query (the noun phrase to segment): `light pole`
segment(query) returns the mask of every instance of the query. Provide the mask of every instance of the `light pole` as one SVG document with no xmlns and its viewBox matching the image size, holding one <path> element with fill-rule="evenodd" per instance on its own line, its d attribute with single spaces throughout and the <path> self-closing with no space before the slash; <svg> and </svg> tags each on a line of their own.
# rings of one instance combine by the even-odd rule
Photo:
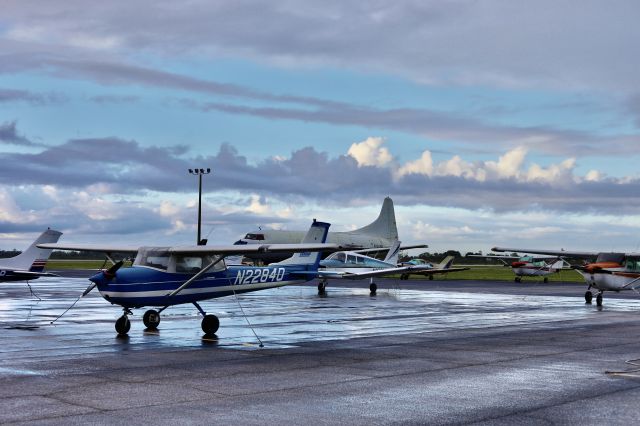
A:
<svg viewBox="0 0 640 426">
<path fill-rule="evenodd" d="M 210 173 L 211 169 L 209 168 L 205 169 L 201 168 L 200 169 L 194 168 L 196 169 L 188 169 L 189 173 L 192 174 L 197 175 L 199 179 L 199 189 L 198 212 L 198 220 L 197 241 L 197 245 L 204 245 L 207 243 L 201 240 L 201 209 L 202 187 L 202 176 Z"/>
</svg>

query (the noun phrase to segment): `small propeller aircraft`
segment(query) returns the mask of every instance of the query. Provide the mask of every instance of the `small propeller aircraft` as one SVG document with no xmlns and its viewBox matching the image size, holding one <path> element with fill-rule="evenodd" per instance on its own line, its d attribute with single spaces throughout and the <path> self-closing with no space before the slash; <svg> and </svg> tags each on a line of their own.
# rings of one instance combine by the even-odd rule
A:
<svg viewBox="0 0 640 426">
<path fill-rule="evenodd" d="M 589 286 L 585 294 L 585 302 L 591 304 L 593 297 L 592 288 L 597 289 L 596 302 L 597 306 L 602 306 L 603 296 L 604 291 L 614 291 L 635 290 L 640 283 L 640 253 L 595 252 L 542 250 L 534 249 L 518 250 L 496 247 L 493 251 L 519 251 L 537 254 L 561 256 L 566 258 L 583 259 L 586 263 L 582 265 L 575 265 L 571 267 L 581 274 Z"/>
<path fill-rule="evenodd" d="M 103 246 L 64 244 L 40 244 L 41 248 L 67 250 L 80 250 L 104 252 L 113 264 L 109 269 L 101 271 L 90 278 L 91 283 L 82 296 L 86 295 L 96 287 L 104 299 L 113 304 L 122 306 L 124 313 L 115 323 L 116 332 L 121 335 L 127 334 L 130 329 L 128 315 L 132 314 L 131 309 L 148 306 L 160 308 L 147 310 L 143 317 L 143 323 L 149 329 L 156 329 L 160 322 L 160 313 L 172 305 L 192 303 L 203 316 L 201 327 L 206 335 L 214 334 L 219 329 L 219 320 L 215 315 L 206 313 L 197 302 L 214 298 L 305 282 L 314 277 L 320 261 L 320 251 L 340 249 L 337 245 L 325 243 L 330 224 L 314 220 L 301 244 L 274 244 L 252 245 L 161 247 Z M 226 266 L 224 260 L 227 255 L 274 252 L 296 253 L 288 259 L 262 267 L 242 266 Z M 122 269 L 123 261 L 113 262 L 110 253 L 138 253 L 131 267 Z"/>
<path fill-rule="evenodd" d="M 58 231 L 47 229 L 22 253 L 11 258 L 0 259 L 0 282 L 17 281 L 29 281 L 44 276 L 58 276 L 51 273 L 43 272 L 44 268 L 52 250 L 37 247 L 39 244 L 54 243 L 58 241 L 62 233 Z"/>
<path fill-rule="evenodd" d="M 467 257 L 476 257 L 488 259 L 493 259 L 501 261 L 506 266 L 511 267 L 515 275 L 514 281 L 518 283 L 522 281 L 522 277 L 543 277 L 543 282 L 548 283 L 548 276 L 554 273 L 559 273 L 565 266 L 566 262 L 560 257 L 556 256 L 546 257 L 498 255 L 467 255 Z"/>
<path fill-rule="evenodd" d="M 411 274 L 428 276 L 429 280 L 433 280 L 435 274 L 445 274 L 451 272 L 467 270 L 470 268 L 466 267 L 458 267 L 452 268 L 451 266 L 455 258 L 455 257 L 451 255 L 446 257 L 437 265 L 436 265 L 419 258 L 400 263 L 399 266 L 417 266 L 429 268 L 422 272 L 418 272 L 410 271 L 401 275 L 400 280 L 408 280 Z"/>
<path fill-rule="evenodd" d="M 397 274 L 401 274 L 401 278 L 410 274 L 418 274 L 429 275 L 464 270 L 469 268 L 450 268 L 453 257 L 437 267 L 430 265 L 411 265 L 397 266 L 398 256 L 401 248 L 398 240 L 390 247 L 384 260 L 380 260 L 361 253 L 373 251 L 379 249 L 370 249 L 358 251 L 342 251 L 333 253 L 319 263 L 321 267 L 316 274 L 320 279 L 318 286 L 318 294 L 324 294 L 326 289 L 328 279 L 342 279 L 357 280 L 370 278 L 370 294 L 375 295 L 377 291 L 377 284 L 373 282 L 373 277 Z M 410 248 L 426 247 L 422 246 L 411 246 Z"/>
</svg>

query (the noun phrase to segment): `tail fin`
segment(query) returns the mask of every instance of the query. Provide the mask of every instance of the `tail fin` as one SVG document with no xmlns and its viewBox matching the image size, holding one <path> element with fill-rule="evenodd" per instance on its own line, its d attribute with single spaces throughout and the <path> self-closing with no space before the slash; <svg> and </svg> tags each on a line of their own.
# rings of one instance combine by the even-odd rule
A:
<svg viewBox="0 0 640 426">
<path fill-rule="evenodd" d="M 353 233 L 373 235 L 391 240 L 398 240 L 398 234 L 396 221 L 393 202 L 390 197 L 385 197 L 379 216 L 374 222 L 362 228 L 350 232 Z"/>
<path fill-rule="evenodd" d="M 397 240 L 396 240 L 394 244 L 390 247 L 388 252 L 384 260 L 384 262 L 391 263 L 389 264 L 397 265 L 401 242 Z"/>
<path fill-rule="evenodd" d="M 42 272 L 51 253 L 52 249 L 41 249 L 36 246 L 39 244 L 56 243 L 62 234 L 61 232 L 49 229 L 47 229 L 24 251 L 16 257 L 2 260 L 3 266 L 23 270 L 28 270 L 32 272 Z"/>
<path fill-rule="evenodd" d="M 447 256 L 438 266 L 437 268 L 440 269 L 446 269 L 450 268 L 454 260 L 454 256 Z"/>
<path fill-rule="evenodd" d="M 289 258 L 277 263 L 273 263 L 270 265 L 283 265 L 287 264 L 304 265 L 313 265 L 317 270 L 321 257 L 321 252 L 301 252 L 295 254 Z M 315 218 L 314 221 L 303 239 L 300 243 L 325 243 L 330 225 L 329 223 L 315 221 Z"/>
</svg>

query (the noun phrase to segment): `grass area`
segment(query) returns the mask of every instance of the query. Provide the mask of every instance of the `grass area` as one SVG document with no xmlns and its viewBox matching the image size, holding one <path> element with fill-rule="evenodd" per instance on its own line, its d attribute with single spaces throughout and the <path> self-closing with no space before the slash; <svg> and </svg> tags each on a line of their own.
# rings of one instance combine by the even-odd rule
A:
<svg viewBox="0 0 640 426">
<path fill-rule="evenodd" d="M 442 275 L 433 277 L 437 280 L 447 279 L 458 280 L 481 280 L 504 281 L 514 281 L 515 276 L 510 267 L 496 266 L 470 266 L 469 270 L 446 274 L 446 278 Z M 555 273 L 547 276 L 549 282 L 584 282 L 584 280 L 576 270 L 562 270 L 558 273 Z M 523 277 L 523 281 L 542 281 L 544 277 Z"/>
<path fill-rule="evenodd" d="M 437 275 L 433 278 L 437 280 L 471 280 L 514 281 L 515 276 L 510 267 L 494 266 L 470 266 L 470 270 Z M 104 260 L 60 260 L 50 259 L 47 263 L 47 269 L 54 270 L 77 269 L 99 269 L 105 267 L 109 267 L 110 263 L 104 266 Z M 575 270 L 563 270 L 556 274 L 552 274 L 548 276 L 549 282 L 575 282 L 584 283 L 583 279 Z M 542 277 L 524 277 L 523 281 L 542 281 Z M 410 279 L 427 279 L 429 278 L 417 275 L 412 275 Z M 130 266 L 129 262 L 124 266 Z"/>
</svg>

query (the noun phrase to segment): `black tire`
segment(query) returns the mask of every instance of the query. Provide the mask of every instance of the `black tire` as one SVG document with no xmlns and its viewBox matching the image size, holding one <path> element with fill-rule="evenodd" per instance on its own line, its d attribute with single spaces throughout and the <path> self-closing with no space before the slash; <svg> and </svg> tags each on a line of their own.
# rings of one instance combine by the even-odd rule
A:
<svg viewBox="0 0 640 426">
<path fill-rule="evenodd" d="M 544 283 L 548 283 L 548 279 L 546 276 L 543 280 Z"/>
<path fill-rule="evenodd" d="M 202 329 L 205 334 L 215 334 L 219 328 L 220 323 L 218 317 L 212 314 L 204 315 L 201 325 Z"/>
<path fill-rule="evenodd" d="M 370 293 L 371 295 L 375 295 L 377 291 L 377 284 L 373 283 L 371 283 L 369 287 L 370 289 Z"/>
<path fill-rule="evenodd" d="M 156 310 L 150 309 L 152 310 L 147 310 L 143 316 L 143 322 L 146 328 L 149 329 L 156 330 L 161 320 L 160 315 Z"/>
<path fill-rule="evenodd" d="M 125 335 L 129 332 L 131 324 L 127 316 L 123 314 L 115 323 L 115 328 L 118 334 L 121 335 Z"/>
<path fill-rule="evenodd" d="M 429 275 L 429 280 L 434 280 L 434 276 L 433 275 Z"/>
<path fill-rule="evenodd" d="M 591 304 L 592 302 L 593 295 L 591 291 L 586 291 L 585 296 L 585 301 L 587 304 Z"/>
<path fill-rule="evenodd" d="M 602 306 L 603 298 L 601 293 L 599 293 L 596 297 L 596 304 L 599 308 L 600 307 Z"/>
<path fill-rule="evenodd" d="M 408 278 L 406 274 L 401 274 L 400 276 L 400 280 L 407 280 Z"/>
<path fill-rule="evenodd" d="M 514 278 L 514 282 L 518 283 L 521 282 L 521 278 L 517 276 Z"/>
<path fill-rule="evenodd" d="M 326 290 L 326 288 L 325 283 L 321 281 L 321 282 L 318 283 L 318 294 L 320 295 L 324 295 Z"/>
</svg>

